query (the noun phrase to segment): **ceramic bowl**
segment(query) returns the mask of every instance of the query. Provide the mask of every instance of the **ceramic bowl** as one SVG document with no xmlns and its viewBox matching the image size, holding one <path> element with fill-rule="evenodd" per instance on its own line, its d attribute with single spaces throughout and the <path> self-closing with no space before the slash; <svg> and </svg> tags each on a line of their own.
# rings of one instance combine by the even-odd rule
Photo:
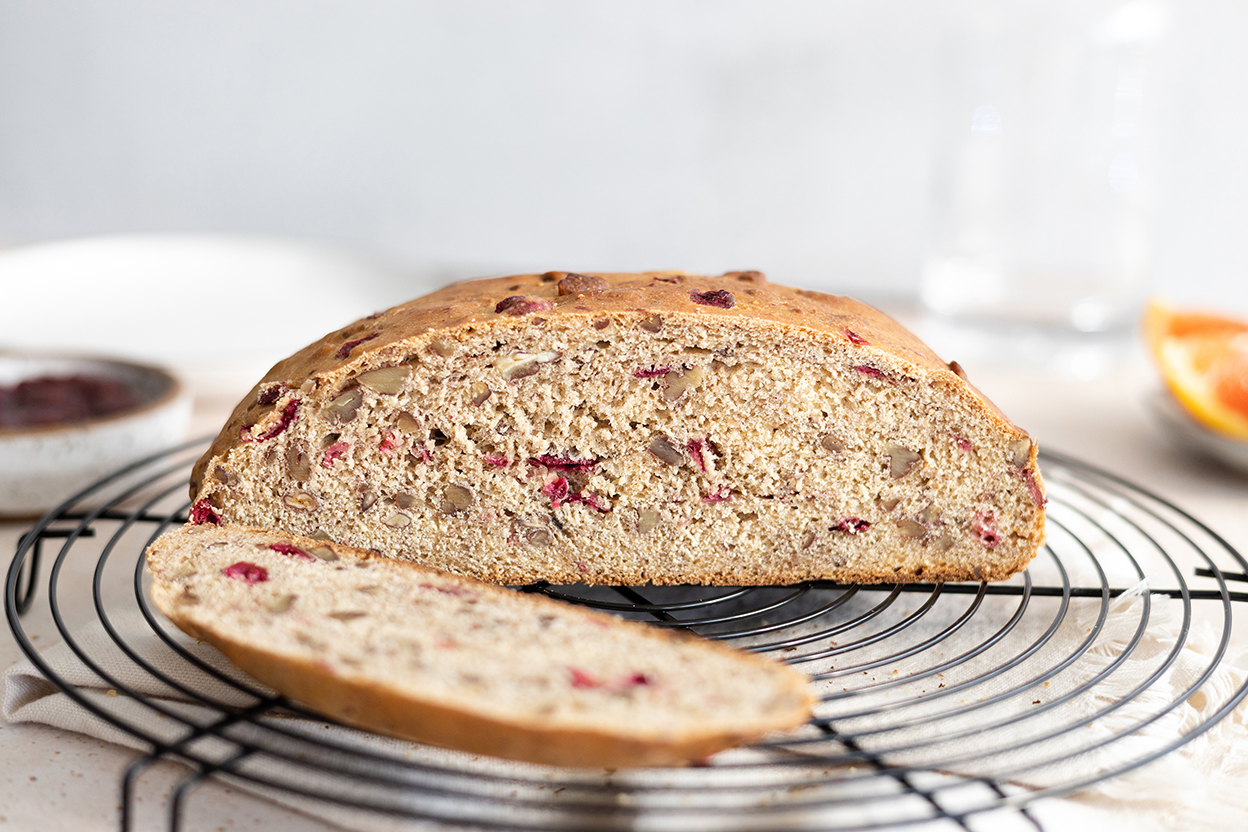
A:
<svg viewBox="0 0 1248 832">
<path fill-rule="evenodd" d="M 1166 390 L 1156 390 L 1148 399 L 1149 407 L 1154 416 L 1174 438 L 1187 447 L 1212 457 L 1226 465 L 1248 475 L 1248 442 L 1222 435 L 1205 426 L 1189 415 Z"/>
<path fill-rule="evenodd" d="M 128 463 L 173 446 L 185 438 L 191 415 L 191 394 L 181 382 L 163 369 L 124 361 L 94 358 L 8 352 L 0 352 L 0 386 L 10 387 L 30 378 L 81 375 L 103 377 L 121 382 L 134 392 L 140 404 L 132 409 L 75 423 L 0 429 L 0 518 L 32 517 L 56 506 L 78 491 Z"/>
</svg>

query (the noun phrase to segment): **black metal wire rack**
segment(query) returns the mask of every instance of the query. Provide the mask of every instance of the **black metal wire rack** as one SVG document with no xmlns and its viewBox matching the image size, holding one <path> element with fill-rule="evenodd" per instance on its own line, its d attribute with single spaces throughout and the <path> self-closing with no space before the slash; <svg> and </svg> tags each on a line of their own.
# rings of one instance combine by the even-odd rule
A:
<svg viewBox="0 0 1248 832">
<path fill-rule="evenodd" d="M 1050 499 L 1048 542 L 1028 572 L 1006 583 L 851 586 L 820 583 L 758 588 L 533 586 L 521 588 L 774 655 L 807 671 L 821 700 L 813 720 L 800 731 L 722 754 L 691 768 L 610 772 L 546 769 L 387 743 L 332 741 L 306 728 L 324 720 L 213 663 L 191 648 L 147 602 L 141 552 L 168 527 L 185 521 L 187 472 L 206 444 L 199 440 L 131 465 L 85 490 L 38 521 L 22 539 L 6 576 L 5 605 L 9 626 L 31 662 L 71 700 L 149 749 L 122 777 L 120 827 L 131 828 L 140 774 L 159 760 L 177 760 L 188 772 L 168 797 L 168 827 L 177 830 L 194 810 L 191 794 L 207 777 L 226 780 L 261 793 L 369 813 L 490 829 L 604 829 L 699 830 L 859 829 L 930 823 L 968 829 L 1003 817 L 1039 829 L 1027 806 L 1041 798 L 1069 794 L 1152 763 L 1208 731 L 1248 694 L 1248 684 L 1226 692 L 1173 733 L 1149 730 L 1174 719 L 1221 666 L 1230 641 L 1233 607 L 1248 597 L 1227 583 L 1248 580 L 1248 562 L 1216 533 L 1174 505 L 1084 463 L 1048 452 L 1041 456 Z M 23 630 L 22 615 L 42 599 L 67 647 L 117 696 L 92 696 L 52 670 Z M 74 597 L 63 574 L 92 574 L 90 597 Z M 163 682 L 167 695 L 144 694 L 135 674 Z M 103 629 L 107 651 L 80 635 L 87 625 Z M 1183 656 L 1182 682 L 1170 672 Z M 122 621 L 142 620 L 140 635 Z M 51 556 L 46 585 L 39 576 Z M 1203 649 L 1186 650 L 1199 635 Z"/>
</svg>

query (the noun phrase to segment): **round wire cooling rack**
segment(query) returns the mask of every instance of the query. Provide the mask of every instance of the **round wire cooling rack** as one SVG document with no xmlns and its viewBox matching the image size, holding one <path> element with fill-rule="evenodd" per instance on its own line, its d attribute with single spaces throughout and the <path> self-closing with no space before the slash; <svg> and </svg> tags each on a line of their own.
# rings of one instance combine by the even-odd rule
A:
<svg viewBox="0 0 1248 832">
<path fill-rule="evenodd" d="M 184 638 L 148 604 L 142 551 L 167 528 L 186 521 L 188 469 L 207 444 L 197 441 L 131 465 L 92 486 L 40 519 L 21 540 L 7 576 L 4 599 L 9 626 L 32 664 L 72 701 L 148 750 L 122 776 L 120 828 L 131 828 L 142 772 L 160 760 L 180 762 L 188 771 L 168 797 L 168 828 L 178 829 L 194 808 L 189 796 L 207 778 L 220 779 L 286 803 L 339 819 L 351 811 L 482 828 L 707 830 L 856 829 L 935 822 L 969 830 L 978 821 L 1040 828 L 1027 806 L 1037 799 L 1076 792 L 1152 763 L 1202 736 L 1241 702 L 1248 686 L 1210 685 L 1228 650 L 1234 606 L 1248 595 L 1228 589 L 1228 581 L 1248 581 L 1248 562 L 1214 531 L 1163 499 L 1076 460 L 1046 452 L 1040 457 L 1049 491 L 1048 541 L 1028 571 L 1006 582 L 853 586 L 815 582 L 780 588 L 533 586 L 519 588 L 667 627 L 678 627 L 798 666 L 809 674 L 820 703 L 807 726 L 683 769 L 569 770 L 515 764 L 348 732 L 324 733 L 325 720 L 232 671 L 215 653 Z M 41 598 L 74 660 L 99 677 L 97 686 L 73 684 L 35 649 L 20 618 Z M 42 597 L 39 573 L 58 540 Z M 1190 701 L 1203 686 L 1204 705 L 1195 716 Z"/>
</svg>

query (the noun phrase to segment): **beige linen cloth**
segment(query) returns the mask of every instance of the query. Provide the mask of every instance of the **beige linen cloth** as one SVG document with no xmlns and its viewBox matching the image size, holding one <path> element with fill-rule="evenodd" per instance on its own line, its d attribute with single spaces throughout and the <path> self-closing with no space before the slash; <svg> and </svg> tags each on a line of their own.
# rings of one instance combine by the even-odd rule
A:
<svg viewBox="0 0 1248 832">
<path fill-rule="evenodd" d="M 1005 776 L 1014 794 L 1090 776 L 1174 741 L 1217 709 L 1248 677 L 1243 661 L 1225 660 L 1200 691 L 1163 717 L 1109 746 L 1068 756 L 1152 715 L 1192 684 L 1216 647 L 1215 631 L 1198 619 L 1171 667 L 1123 707 L 1081 724 L 1149 679 L 1178 639 L 1182 608 L 1164 595 L 1148 596 L 1143 584 L 1113 602 L 1104 628 L 1088 649 L 1062 673 L 994 704 L 957 712 L 961 703 L 980 704 L 1053 666 L 1078 649 L 1095 625 L 1100 602 L 1076 605 L 1047 644 L 1021 664 L 954 703 L 931 695 L 971 677 L 1035 640 L 1049 619 L 1023 623 L 993 649 L 929 678 L 879 687 L 878 681 L 904 680 L 920 666 L 901 662 L 861 674 L 874 691 L 832 701 L 821 708 L 839 730 L 854 734 L 863 750 L 877 750 L 891 763 L 943 762 L 942 770 L 914 776 L 919 787 L 976 775 Z M 710 830 L 724 828 L 722 814 L 699 814 L 697 807 L 740 807 L 741 828 L 819 828 L 900 820 L 906 797 L 887 798 L 893 781 L 878 777 L 844 783 L 837 779 L 867 768 L 840 768 L 831 779 L 814 755 L 844 750 L 819 744 L 794 746 L 812 761 L 774 765 L 777 757 L 748 749 L 726 752 L 715 761 L 761 764 L 741 774 L 713 767 L 673 770 L 565 771 L 414 745 L 308 719 L 266 718 L 267 724 L 392 758 L 437 767 L 436 775 L 359 761 L 358 772 L 382 771 L 415 784 L 447 786 L 445 795 L 375 788 L 268 755 L 249 756 L 238 767 L 262 783 L 232 777 L 229 782 L 281 804 L 351 830 L 425 829 L 440 825 L 342 806 L 264 786 L 263 781 L 295 782 L 310 795 L 334 794 L 389 801 L 392 808 L 431 811 L 462 826 L 504 822 L 550 829 L 572 820 L 577 828 Z M 1092 786 L 1073 798 L 1041 800 L 1029 810 L 1049 828 L 1248 829 L 1248 708 L 1240 707 L 1211 730 L 1143 769 Z M 23 661 L 6 672 L 2 715 L 11 722 L 39 722 L 147 752 L 149 745 L 89 713 Z M 42 659 L 90 701 L 173 745 L 188 736 L 187 725 L 115 692 L 62 644 L 43 650 Z M 220 714 L 191 701 L 132 663 L 97 623 L 76 634 L 76 641 L 114 678 L 195 725 L 209 724 Z M 136 614 L 113 622 L 126 642 L 163 675 L 224 702 L 244 707 L 255 701 L 179 659 Z M 1081 687 L 1113 662 L 1136 632 L 1148 603 L 1147 629 L 1134 651 L 1112 674 L 1067 702 L 1002 730 L 981 730 L 1026 713 Z M 990 597 L 963 631 L 971 644 L 1008 618 L 1016 599 Z M 971 828 L 1035 828 L 1011 809 L 968 819 Z M 185 648 L 228 676 L 245 680 L 218 652 L 177 634 Z M 217 738 L 199 738 L 189 746 L 208 760 L 225 760 L 237 747 Z M 772 790 L 696 792 L 701 784 L 731 785 L 739 775 L 744 783 L 776 782 Z M 923 639 L 949 623 L 934 614 L 907 629 L 910 638 Z M 957 645 L 946 642 L 913 660 L 931 665 L 957 655 Z M 974 791 L 953 789 L 943 804 L 952 811 L 977 801 Z M 577 786 L 597 787 L 592 810 L 585 814 L 577 803 Z M 852 686 L 844 676 L 818 685 L 820 693 L 834 694 Z M 239 740 L 264 729 L 242 724 L 232 736 Z M 1076 725 L 1051 739 L 1042 738 L 1057 725 Z M 835 657 L 806 670 L 835 670 Z M 767 814 L 750 815 L 752 808 L 771 804 Z M 853 652 L 853 663 L 867 660 L 864 649 Z M 1052 766 L 1034 765 L 1051 757 L 1063 758 Z M 776 802 L 794 806 L 775 815 Z M 898 646 L 877 647 L 883 657 Z M 932 826 L 958 828 L 947 820 Z M 685 813 L 664 814 L 675 805 Z"/>
</svg>

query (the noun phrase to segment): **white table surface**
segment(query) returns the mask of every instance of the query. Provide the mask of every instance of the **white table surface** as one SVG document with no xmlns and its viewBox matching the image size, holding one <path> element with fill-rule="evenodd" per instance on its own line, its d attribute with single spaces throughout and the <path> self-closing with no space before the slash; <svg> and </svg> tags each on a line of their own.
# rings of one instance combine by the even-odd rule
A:
<svg viewBox="0 0 1248 832">
<path fill-rule="evenodd" d="M 1141 363 L 1091 382 L 1059 378 L 1040 371 L 972 371 L 972 380 L 1045 447 L 1071 454 L 1124 477 L 1172 501 L 1210 525 L 1240 551 L 1248 551 L 1248 478 L 1181 450 L 1149 416 L 1143 400 L 1158 385 L 1150 369 Z M 88 738 L 36 725 L 0 725 L 0 829 L 88 832 L 117 829 L 120 775 L 137 754 Z M 318 820 L 287 811 L 243 792 L 210 782 L 195 792 L 190 802 L 190 829 L 219 830 L 252 829 L 316 830 L 333 829 Z M 138 829 L 163 829 L 165 819 L 164 798 L 169 788 L 184 772 L 172 764 L 161 764 L 144 775 L 138 793 Z M 234 401 L 217 398 L 197 400 L 192 435 L 204 435 L 218 428 Z M 56 634 L 46 613 L 32 612 L 22 623 L 37 645 L 52 643 Z M 6 567 L 19 535 L 29 524 L 0 523 L 0 548 Z M 7 667 L 24 658 L 7 628 L 0 637 L 0 667 Z M 1240 646 L 1248 642 L 1243 620 L 1235 630 Z M 90 574 L 70 575 L 62 580 L 88 582 Z"/>
</svg>

